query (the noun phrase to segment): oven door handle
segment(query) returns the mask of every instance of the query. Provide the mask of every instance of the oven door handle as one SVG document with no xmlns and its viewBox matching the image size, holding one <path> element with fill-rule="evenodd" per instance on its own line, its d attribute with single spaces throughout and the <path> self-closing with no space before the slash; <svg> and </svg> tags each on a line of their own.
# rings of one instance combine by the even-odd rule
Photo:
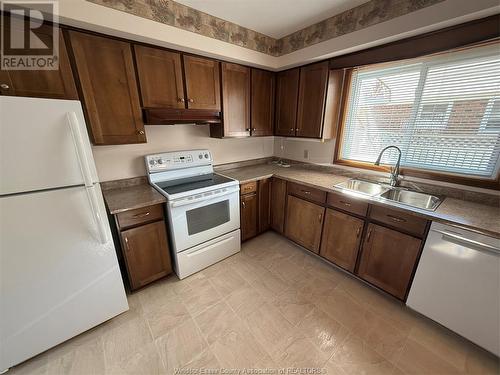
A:
<svg viewBox="0 0 500 375">
<path fill-rule="evenodd" d="M 239 186 L 234 188 L 229 189 L 226 191 L 208 195 L 207 192 L 199 194 L 203 196 L 196 198 L 190 199 L 184 198 L 177 201 L 170 201 L 169 204 L 172 208 L 188 205 L 189 205 L 203 201 L 228 195 L 232 194 L 239 191 Z"/>
</svg>

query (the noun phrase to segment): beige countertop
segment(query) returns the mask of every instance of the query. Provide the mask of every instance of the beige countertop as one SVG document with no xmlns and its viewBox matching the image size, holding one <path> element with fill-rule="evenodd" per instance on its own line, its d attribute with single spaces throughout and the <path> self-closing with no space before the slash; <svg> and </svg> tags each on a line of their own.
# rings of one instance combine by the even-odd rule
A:
<svg viewBox="0 0 500 375">
<path fill-rule="evenodd" d="M 108 207 L 110 214 L 116 214 L 134 209 L 145 207 L 166 202 L 166 198 L 148 184 L 144 183 L 139 185 L 119 187 L 107 190 L 103 190 L 103 195 Z"/>
<path fill-rule="evenodd" d="M 446 198 L 435 211 L 422 210 L 385 201 L 382 202 L 376 198 L 366 198 L 372 204 L 388 206 L 433 220 L 474 230 L 489 235 L 500 238 L 500 207 L 487 205 L 453 198 Z M 258 165 L 218 171 L 219 173 L 235 179 L 242 183 L 275 176 L 289 181 L 296 182 L 318 188 L 327 191 L 340 191 L 333 186 L 349 179 L 351 177 L 339 175 L 325 171 L 312 170 L 299 166 L 293 166 L 286 168 L 271 164 L 260 164 Z"/>
</svg>

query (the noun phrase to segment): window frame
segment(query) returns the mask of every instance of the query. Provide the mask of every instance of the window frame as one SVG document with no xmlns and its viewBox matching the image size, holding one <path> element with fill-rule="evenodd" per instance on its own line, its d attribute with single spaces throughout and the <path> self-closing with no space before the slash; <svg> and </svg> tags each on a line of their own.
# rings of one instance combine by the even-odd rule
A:
<svg viewBox="0 0 500 375">
<path fill-rule="evenodd" d="M 345 68 L 345 74 L 344 85 L 342 91 L 341 106 L 339 120 L 337 126 L 337 135 L 335 145 L 333 164 L 381 172 L 388 172 L 390 165 L 384 165 L 376 166 L 372 163 L 345 159 L 341 158 L 341 153 L 348 113 L 350 109 L 349 103 L 349 99 L 352 95 L 351 90 L 352 77 L 354 68 Z M 489 178 L 468 176 L 438 171 L 405 167 L 400 167 L 400 175 L 446 182 L 497 190 L 500 190 L 500 168 L 495 178 Z M 404 61 L 404 59 L 378 64 L 369 64 L 372 65 L 385 65 Z M 440 53 L 448 53 L 455 50 L 448 50 Z M 425 57 L 432 57 L 433 55 L 423 56 Z M 481 46 L 477 44 L 471 47 Z"/>
</svg>

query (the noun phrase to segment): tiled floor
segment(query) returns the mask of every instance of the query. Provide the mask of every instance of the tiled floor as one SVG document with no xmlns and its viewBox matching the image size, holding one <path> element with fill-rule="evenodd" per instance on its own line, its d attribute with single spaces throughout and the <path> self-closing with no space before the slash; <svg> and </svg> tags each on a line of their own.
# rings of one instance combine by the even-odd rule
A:
<svg viewBox="0 0 500 375">
<path fill-rule="evenodd" d="M 269 232 L 244 244 L 242 252 L 182 281 L 173 276 L 129 296 L 130 311 L 11 370 L 11 374 L 172 374 L 177 369 L 192 370 L 181 372 L 195 374 L 197 369 L 215 369 L 254 368 L 267 369 L 290 368 L 324 368 L 328 374 L 499 374 L 498 359 L 426 319 L 419 317 L 395 301 L 328 265 L 276 234 Z"/>
</svg>

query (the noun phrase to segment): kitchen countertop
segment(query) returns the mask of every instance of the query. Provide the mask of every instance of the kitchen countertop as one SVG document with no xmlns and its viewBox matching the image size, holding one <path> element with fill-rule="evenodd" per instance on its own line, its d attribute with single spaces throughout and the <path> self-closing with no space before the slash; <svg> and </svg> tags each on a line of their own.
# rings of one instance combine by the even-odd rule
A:
<svg viewBox="0 0 500 375">
<path fill-rule="evenodd" d="M 385 201 L 381 201 L 376 198 L 365 197 L 371 204 L 387 206 L 433 220 L 473 230 L 488 235 L 500 238 L 500 207 L 488 205 L 452 198 L 447 197 L 434 212 L 401 205 Z M 348 180 L 352 177 L 335 174 L 327 171 L 312 170 L 301 166 L 293 166 L 286 168 L 271 164 L 261 164 L 253 166 L 217 171 L 219 173 L 235 179 L 242 183 L 258 180 L 274 176 L 290 181 L 318 188 L 322 190 L 340 192 L 334 185 Z"/>
<path fill-rule="evenodd" d="M 119 187 L 107 190 L 103 190 L 103 195 L 108 207 L 110 214 L 116 214 L 134 209 L 145 207 L 166 202 L 166 198 L 148 184 L 144 183 L 139 185 Z"/>
</svg>

